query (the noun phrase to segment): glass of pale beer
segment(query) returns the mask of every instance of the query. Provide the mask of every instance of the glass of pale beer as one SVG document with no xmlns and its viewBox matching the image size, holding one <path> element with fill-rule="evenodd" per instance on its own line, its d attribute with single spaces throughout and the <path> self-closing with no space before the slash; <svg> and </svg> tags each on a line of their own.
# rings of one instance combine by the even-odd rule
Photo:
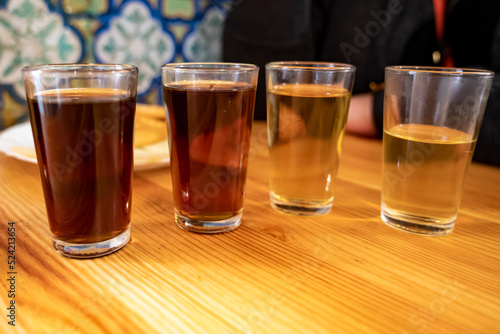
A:
<svg viewBox="0 0 500 334">
<path fill-rule="evenodd" d="M 434 236 L 450 234 L 454 226 L 468 169 L 470 165 L 493 78 L 495 73 L 486 70 L 428 67 L 392 66 L 385 69 L 385 94 L 384 103 L 383 164 L 381 218 L 389 226 L 414 234 Z"/>
<path fill-rule="evenodd" d="M 342 141 L 347 118 L 356 68 L 349 64 L 317 62 L 274 62 L 266 64 L 267 116 L 270 171 L 270 202 L 272 207 L 278 211 L 285 213 L 304 216 L 321 215 L 330 212 L 333 202 L 335 181 L 338 167 Z"/>
</svg>

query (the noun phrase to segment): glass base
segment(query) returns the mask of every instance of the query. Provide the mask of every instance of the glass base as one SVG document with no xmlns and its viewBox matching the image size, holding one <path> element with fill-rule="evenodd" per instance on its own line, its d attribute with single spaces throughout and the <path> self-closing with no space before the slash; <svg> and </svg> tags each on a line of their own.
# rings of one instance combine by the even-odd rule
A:
<svg viewBox="0 0 500 334">
<path fill-rule="evenodd" d="M 214 221 L 203 220 L 191 218 L 175 213 L 175 221 L 178 226 L 183 229 L 191 232 L 212 234 L 219 233 L 228 232 L 237 228 L 241 223 L 242 215 L 242 211 L 236 215 L 230 218 L 222 220 Z"/>
<path fill-rule="evenodd" d="M 455 224 L 455 219 L 445 223 L 436 219 L 397 212 L 383 208 L 381 212 L 381 219 L 388 225 L 396 229 L 409 233 L 426 236 L 443 236 L 451 233 Z"/>
<path fill-rule="evenodd" d="M 272 207 L 276 210 L 283 213 L 292 215 L 305 216 L 314 216 L 323 215 L 329 213 L 331 210 L 333 202 L 333 198 L 325 201 L 311 201 L 303 200 L 292 198 L 285 198 L 285 197 L 276 195 L 274 192 L 270 192 L 270 202 Z"/>
<path fill-rule="evenodd" d="M 111 239 L 95 243 L 87 244 L 79 244 L 71 243 L 57 239 L 56 237 L 52 237 L 53 246 L 58 254 L 69 258 L 84 259 L 94 258 L 104 256 L 115 252 L 125 246 L 130 239 L 130 226 L 119 235 Z"/>
</svg>

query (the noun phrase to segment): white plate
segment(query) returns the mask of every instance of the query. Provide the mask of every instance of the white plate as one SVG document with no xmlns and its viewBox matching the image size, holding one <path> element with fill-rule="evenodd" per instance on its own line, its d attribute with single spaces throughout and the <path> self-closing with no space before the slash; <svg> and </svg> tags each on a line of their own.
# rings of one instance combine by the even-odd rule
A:
<svg viewBox="0 0 500 334">
<path fill-rule="evenodd" d="M 14 157 L 18 159 L 32 163 L 37 163 L 36 154 L 30 122 L 25 122 L 8 128 L 0 133 L 0 152 L 4 152 L 6 155 Z M 168 166 L 170 162 L 168 143 L 167 139 L 157 143 L 138 148 L 134 148 L 134 171 L 148 170 Z"/>
</svg>

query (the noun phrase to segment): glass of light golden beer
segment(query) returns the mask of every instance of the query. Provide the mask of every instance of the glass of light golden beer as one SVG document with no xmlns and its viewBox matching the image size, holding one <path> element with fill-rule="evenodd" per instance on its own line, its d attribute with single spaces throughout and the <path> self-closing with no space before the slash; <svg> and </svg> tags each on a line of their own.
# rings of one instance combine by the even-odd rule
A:
<svg viewBox="0 0 500 334">
<path fill-rule="evenodd" d="M 339 161 L 342 140 L 347 118 L 356 68 L 349 64 L 314 62 L 273 62 L 266 64 L 267 115 L 270 170 L 270 198 L 271 206 L 280 212 L 302 216 L 321 215 L 330 212 L 334 196 L 334 187 Z"/>
<path fill-rule="evenodd" d="M 425 67 L 394 66 L 385 68 L 385 77 L 382 199 L 381 208 L 381 218 L 388 225 L 401 230 L 415 234 L 436 236 L 449 234 L 453 229 L 457 215 L 465 179 L 473 154 L 494 74 L 490 71 L 471 69 Z"/>
</svg>

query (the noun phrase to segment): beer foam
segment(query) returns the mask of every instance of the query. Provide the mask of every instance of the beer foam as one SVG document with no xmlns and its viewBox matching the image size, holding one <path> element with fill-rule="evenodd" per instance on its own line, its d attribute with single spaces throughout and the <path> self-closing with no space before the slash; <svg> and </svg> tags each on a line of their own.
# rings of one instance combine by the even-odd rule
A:
<svg viewBox="0 0 500 334">
<path fill-rule="evenodd" d="M 62 97 L 66 98 L 87 97 L 92 96 L 92 97 L 115 96 L 124 96 L 129 95 L 126 90 L 110 88 L 65 88 L 63 89 L 58 89 L 46 90 L 35 94 L 34 97 Z"/>
<path fill-rule="evenodd" d="M 276 85 L 269 88 L 270 92 L 275 94 L 291 96 L 310 97 L 340 97 L 345 96 L 351 94 L 348 90 L 340 86 L 335 85 L 317 84 L 298 84 L 293 83 L 287 84 Z"/>
<path fill-rule="evenodd" d="M 409 123 L 411 124 L 400 124 L 392 127 L 388 130 L 384 130 L 384 132 L 398 138 L 428 143 L 454 144 L 461 143 L 470 143 L 473 139 L 472 134 L 468 134 L 459 130 L 440 126 Z"/>
<path fill-rule="evenodd" d="M 188 81 L 183 81 L 171 82 L 164 84 L 165 87 L 170 88 L 184 90 L 204 90 L 202 91 L 211 90 L 225 90 L 223 91 L 232 90 L 240 90 L 255 89 L 251 84 L 243 82 L 230 81 L 220 80 L 190 80 Z"/>
</svg>

